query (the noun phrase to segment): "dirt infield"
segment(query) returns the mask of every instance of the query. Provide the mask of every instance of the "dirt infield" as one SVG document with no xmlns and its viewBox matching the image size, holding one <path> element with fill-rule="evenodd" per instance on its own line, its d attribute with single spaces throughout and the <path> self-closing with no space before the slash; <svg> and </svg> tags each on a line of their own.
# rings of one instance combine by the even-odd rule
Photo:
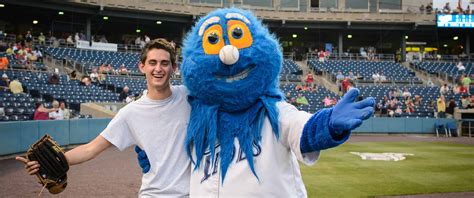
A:
<svg viewBox="0 0 474 198">
<path fill-rule="evenodd" d="M 141 172 L 136 161 L 136 155 L 132 148 L 120 153 L 116 148 L 110 148 L 95 159 L 86 163 L 74 166 L 70 170 L 68 174 L 68 186 L 64 192 L 60 194 L 60 197 L 137 197 L 138 192 L 141 182 Z M 0 197 L 37 197 L 41 187 L 33 176 L 26 175 L 22 164 L 12 159 L 0 160 Z M 54 197 L 46 191 L 42 193 L 42 197 Z"/>
<path fill-rule="evenodd" d="M 121 152 L 114 148 L 109 148 L 97 158 L 89 162 L 72 167 L 69 173 L 69 181 L 67 189 L 59 197 L 136 197 L 140 186 L 141 171 L 138 166 L 136 160 L 136 155 L 132 148 L 126 150 Z M 24 171 L 22 164 L 12 159 L 0 160 L 0 197 L 37 197 L 41 187 L 33 176 L 28 176 Z M 382 141 L 393 142 L 405 141 L 432 142 L 447 142 L 474 145 L 474 138 L 460 137 L 462 138 L 438 138 L 430 136 L 420 136 L 412 135 L 408 136 L 398 135 L 353 135 L 349 142 L 378 142 Z M 415 198 L 426 198 L 431 197 L 435 198 L 442 197 L 474 197 L 474 192 L 467 192 L 463 193 L 451 193 L 431 195 L 422 195 L 400 196 L 404 198 L 410 197 Z M 44 197 L 54 197 L 46 191 L 41 195 Z"/>
</svg>

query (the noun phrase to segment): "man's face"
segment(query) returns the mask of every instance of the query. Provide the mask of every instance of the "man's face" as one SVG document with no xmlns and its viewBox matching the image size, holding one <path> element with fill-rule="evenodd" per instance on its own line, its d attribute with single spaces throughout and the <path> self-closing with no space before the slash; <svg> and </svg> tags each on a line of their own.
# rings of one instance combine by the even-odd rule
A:
<svg viewBox="0 0 474 198">
<path fill-rule="evenodd" d="M 170 58 L 170 53 L 162 49 L 150 49 L 147 54 L 147 58 L 144 64 L 140 62 L 139 68 L 141 72 L 145 74 L 147 82 L 148 89 L 154 89 L 161 90 L 166 88 L 170 86 L 169 84 L 169 80 L 176 66 L 177 65 L 172 65 Z"/>
<path fill-rule="evenodd" d="M 61 109 L 65 109 L 65 103 L 60 103 L 60 107 Z"/>
</svg>

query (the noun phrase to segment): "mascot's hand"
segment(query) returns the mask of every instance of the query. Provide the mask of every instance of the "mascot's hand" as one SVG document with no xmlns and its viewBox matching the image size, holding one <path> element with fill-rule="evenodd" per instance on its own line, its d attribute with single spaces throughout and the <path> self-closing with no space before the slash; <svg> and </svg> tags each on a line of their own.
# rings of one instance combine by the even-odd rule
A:
<svg viewBox="0 0 474 198">
<path fill-rule="evenodd" d="M 147 173 L 150 169 L 150 163 L 146 154 L 140 147 L 136 146 L 135 147 L 135 152 L 137 153 L 137 157 L 139 165 L 142 169 L 143 174 L 144 173 Z"/>
<path fill-rule="evenodd" d="M 373 97 L 370 97 L 358 102 L 354 102 L 359 95 L 359 90 L 355 88 L 351 88 L 335 106 L 330 117 L 329 124 L 329 129 L 333 132 L 338 135 L 345 131 L 350 131 L 356 128 L 361 125 L 363 120 L 370 118 L 374 114 L 374 109 L 375 101 Z"/>
</svg>

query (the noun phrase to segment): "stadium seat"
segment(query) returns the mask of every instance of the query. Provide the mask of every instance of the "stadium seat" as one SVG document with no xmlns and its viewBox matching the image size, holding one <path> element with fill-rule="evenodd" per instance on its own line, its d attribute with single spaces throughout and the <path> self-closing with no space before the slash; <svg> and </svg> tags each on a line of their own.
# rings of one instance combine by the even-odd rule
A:
<svg viewBox="0 0 474 198">
<path fill-rule="evenodd" d="M 457 126 L 456 122 L 449 122 L 447 123 L 446 124 L 446 128 L 449 134 L 449 137 L 456 136 L 457 136 Z"/>
<path fill-rule="evenodd" d="M 447 136 L 448 138 L 448 131 L 444 124 L 437 122 L 436 121 L 434 125 L 437 137 L 439 137 L 439 132 L 440 130 L 444 130 L 446 138 Z"/>
</svg>

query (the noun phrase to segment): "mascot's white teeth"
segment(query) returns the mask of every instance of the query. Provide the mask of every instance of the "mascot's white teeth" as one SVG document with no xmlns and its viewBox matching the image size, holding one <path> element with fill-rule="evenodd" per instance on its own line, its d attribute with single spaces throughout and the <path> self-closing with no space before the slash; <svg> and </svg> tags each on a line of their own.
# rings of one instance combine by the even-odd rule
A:
<svg viewBox="0 0 474 198">
<path fill-rule="evenodd" d="M 220 80 L 225 79 L 226 82 L 229 83 L 236 81 L 238 81 L 246 78 L 250 72 L 251 70 L 252 72 L 253 66 L 252 68 L 248 68 L 242 71 L 235 75 L 227 77 L 223 76 L 217 76 L 217 80 L 218 79 Z"/>
</svg>

